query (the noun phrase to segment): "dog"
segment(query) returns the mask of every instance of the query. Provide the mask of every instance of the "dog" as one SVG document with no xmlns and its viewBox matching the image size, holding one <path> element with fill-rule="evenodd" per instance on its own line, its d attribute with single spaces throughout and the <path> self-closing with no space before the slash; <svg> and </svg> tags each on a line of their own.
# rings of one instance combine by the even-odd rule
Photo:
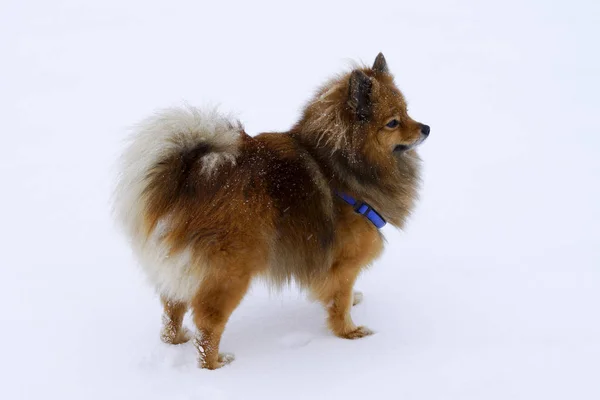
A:
<svg viewBox="0 0 600 400">
<path fill-rule="evenodd" d="M 199 368 L 217 369 L 233 361 L 233 355 L 219 352 L 219 344 L 229 317 L 245 295 L 252 281 L 259 276 L 278 287 L 294 282 L 326 307 L 328 327 L 338 338 L 355 339 L 373 334 L 367 327 L 355 325 L 350 315 L 351 307 L 362 299 L 362 293 L 352 291 L 357 276 L 381 254 L 384 241 L 379 229 L 387 222 L 401 229 L 416 203 L 420 181 L 420 160 L 415 148 L 429 136 L 430 127 L 409 118 L 404 96 L 396 86 L 384 57 L 380 52 L 371 68 L 362 66 L 335 77 L 321 87 L 305 107 L 298 122 L 287 132 L 249 136 L 238 121 L 216 111 L 186 107 L 162 110 L 138 125 L 123 156 L 114 201 L 115 212 L 146 275 L 159 293 L 164 311 L 161 338 L 165 343 L 180 344 L 193 338 L 181 324 L 186 312 L 191 308 L 196 331 L 193 342 L 198 354 Z"/>
</svg>

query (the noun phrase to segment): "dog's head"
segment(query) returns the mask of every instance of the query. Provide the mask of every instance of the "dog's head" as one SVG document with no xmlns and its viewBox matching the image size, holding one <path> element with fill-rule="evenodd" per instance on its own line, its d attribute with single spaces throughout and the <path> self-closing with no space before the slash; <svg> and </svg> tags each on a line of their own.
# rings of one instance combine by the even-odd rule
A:
<svg viewBox="0 0 600 400">
<path fill-rule="evenodd" d="M 414 206 L 420 179 L 420 160 L 414 149 L 429 136 L 430 127 L 418 122 L 408 115 L 406 102 L 402 94 L 395 84 L 383 55 L 379 53 L 372 67 L 359 67 L 330 81 L 321 88 L 305 108 L 301 120 L 290 132 L 311 151 L 328 175 L 330 185 L 341 191 L 349 193 L 367 202 L 385 217 L 387 221 L 398 227 L 402 227 L 407 216 Z"/>
<path fill-rule="evenodd" d="M 370 164 L 386 164 L 414 149 L 428 137 L 430 132 L 430 127 L 414 120 L 408 115 L 406 102 L 402 94 L 395 84 L 384 57 L 380 52 L 371 68 L 358 68 L 329 82 L 318 93 L 305 110 L 303 119 L 300 123 L 300 130 L 304 131 L 306 136 L 313 137 L 316 146 L 325 148 L 334 153 L 340 151 L 352 162 L 358 162 L 365 156 Z"/>
<path fill-rule="evenodd" d="M 370 152 L 381 153 L 401 153 L 415 148 L 429 136 L 430 130 L 429 126 L 415 121 L 408 115 L 406 102 L 401 92 L 396 86 L 390 73 L 384 56 L 380 53 L 377 57 L 372 68 L 365 71 L 358 69 L 351 72 L 349 79 L 349 98 L 348 103 L 358 124 L 366 137 L 365 145 L 369 147 Z"/>
</svg>

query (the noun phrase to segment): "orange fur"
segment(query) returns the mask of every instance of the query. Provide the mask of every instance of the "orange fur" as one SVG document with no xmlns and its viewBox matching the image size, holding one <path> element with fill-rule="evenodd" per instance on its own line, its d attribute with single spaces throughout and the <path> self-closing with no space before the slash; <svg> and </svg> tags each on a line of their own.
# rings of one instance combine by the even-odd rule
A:
<svg viewBox="0 0 600 400">
<path fill-rule="evenodd" d="M 393 225 L 402 227 L 416 200 L 419 178 L 419 158 L 411 145 L 423 139 L 422 126 L 407 115 L 405 99 L 395 85 L 381 54 L 372 68 L 359 68 L 326 84 L 308 104 L 299 122 L 288 133 L 265 133 L 252 138 L 240 129 L 226 145 L 216 146 L 209 139 L 192 143 L 175 132 L 172 141 L 179 150 L 165 151 L 156 162 L 145 170 L 138 202 L 141 218 L 132 235 L 139 235 L 143 244 L 153 239 L 169 250 L 165 257 L 181 260 L 182 279 L 199 283 L 194 293 L 162 293 L 164 312 L 163 342 L 178 344 L 189 338 L 182 327 L 183 316 L 190 307 L 198 334 L 194 340 L 201 368 L 216 369 L 231 361 L 233 357 L 219 353 L 220 340 L 229 317 L 241 301 L 253 279 L 260 275 L 276 286 L 295 281 L 327 308 L 329 328 L 338 337 L 353 339 L 372 334 L 367 328 L 355 325 L 350 315 L 351 306 L 360 299 L 353 294 L 353 286 L 360 272 L 380 255 L 383 248 L 382 236 L 372 223 L 332 193 L 336 189 L 368 203 Z M 208 173 L 208 165 L 221 157 L 224 161 Z M 398 127 L 385 126 L 393 119 L 398 120 Z M 238 130 L 233 124 L 222 129 Z M 403 144 L 407 151 L 396 151 Z"/>
</svg>

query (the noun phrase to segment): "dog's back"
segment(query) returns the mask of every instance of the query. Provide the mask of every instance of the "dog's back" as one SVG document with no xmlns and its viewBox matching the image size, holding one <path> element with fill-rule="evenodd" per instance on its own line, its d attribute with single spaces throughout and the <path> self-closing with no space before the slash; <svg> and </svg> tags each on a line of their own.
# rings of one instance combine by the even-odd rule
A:
<svg viewBox="0 0 600 400">
<path fill-rule="evenodd" d="M 117 212 L 130 238 L 142 266 L 159 292 L 170 300 L 191 301 L 208 269 L 214 269 L 224 262 L 243 263 L 247 273 L 263 272 L 270 281 L 279 285 L 293 280 L 308 285 L 310 278 L 328 268 L 333 238 L 333 208 L 330 190 L 317 164 L 289 135 L 272 133 L 251 137 L 246 134 L 239 123 L 213 111 L 204 111 L 188 107 L 162 111 L 139 125 L 123 158 L 122 171 L 116 197 Z"/>
</svg>

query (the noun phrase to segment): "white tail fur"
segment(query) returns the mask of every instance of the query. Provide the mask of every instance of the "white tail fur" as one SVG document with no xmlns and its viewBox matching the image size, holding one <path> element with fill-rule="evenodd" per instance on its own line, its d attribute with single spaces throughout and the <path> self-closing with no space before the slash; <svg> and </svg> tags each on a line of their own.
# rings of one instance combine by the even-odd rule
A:
<svg viewBox="0 0 600 400">
<path fill-rule="evenodd" d="M 189 249 L 177 255 L 170 254 L 170 250 L 162 240 L 169 227 L 168 218 L 164 219 L 150 235 L 146 236 L 142 231 L 145 208 L 145 200 L 143 194 L 147 184 L 146 178 L 152 167 L 162 160 L 175 153 L 180 153 L 204 143 L 210 146 L 211 151 L 202 157 L 201 174 L 210 174 L 222 163 L 235 163 L 239 150 L 242 127 L 238 121 L 219 113 L 215 109 L 203 110 L 188 106 L 162 110 L 138 124 L 131 135 L 129 144 L 121 159 L 118 181 L 114 195 L 114 210 L 116 218 L 128 236 L 143 268 L 159 292 L 174 300 L 182 300 L 195 292 L 199 283 L 189 279 Z"/>
</svg>

